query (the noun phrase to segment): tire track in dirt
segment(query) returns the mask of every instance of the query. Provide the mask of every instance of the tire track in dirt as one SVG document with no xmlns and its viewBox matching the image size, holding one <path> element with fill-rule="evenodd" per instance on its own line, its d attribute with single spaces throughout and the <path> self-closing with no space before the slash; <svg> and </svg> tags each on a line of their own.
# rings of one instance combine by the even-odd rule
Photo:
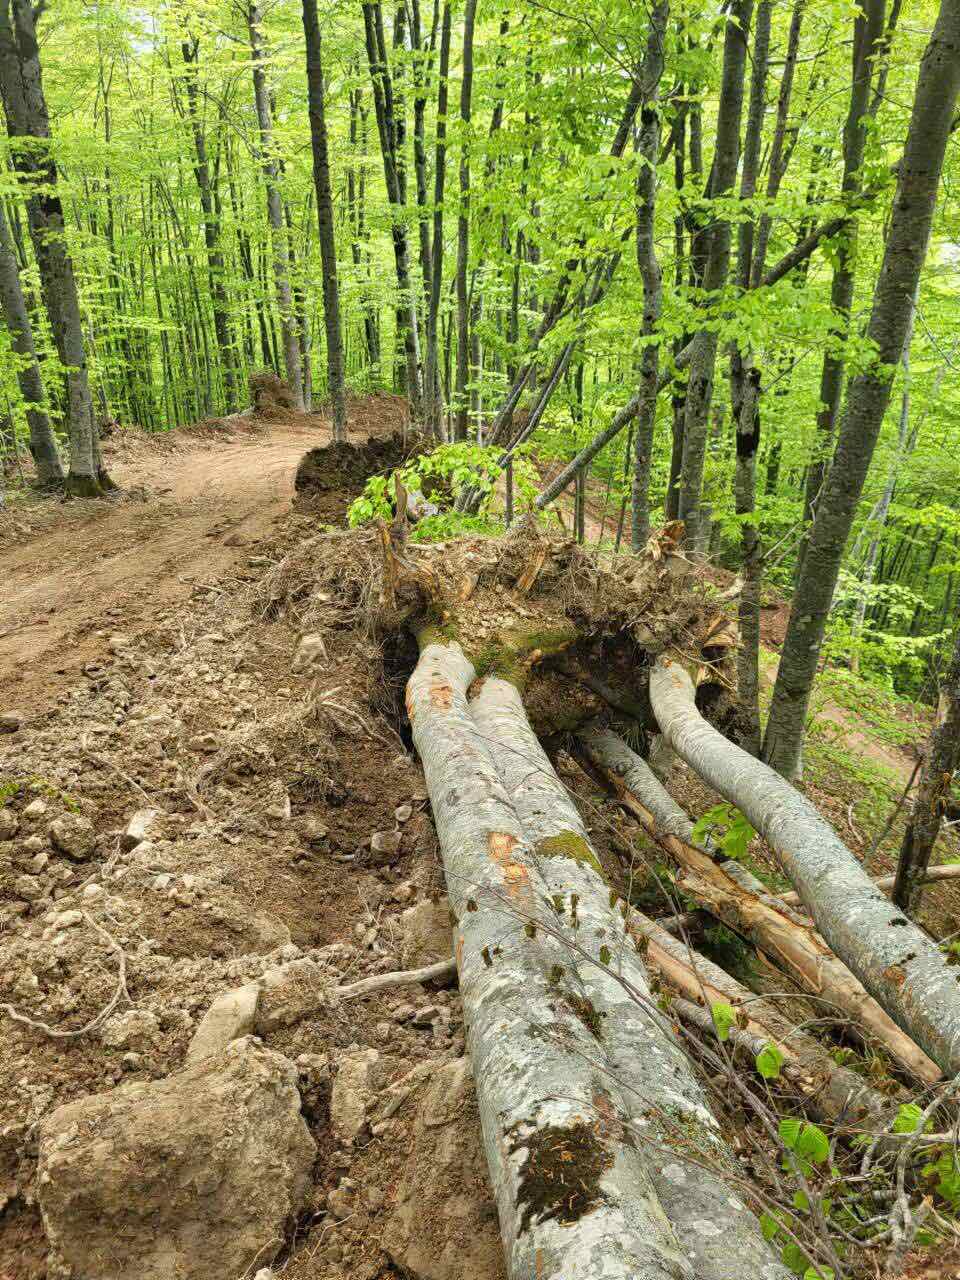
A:
<svg viewBox="0 0 960 1280">
<path fill-rule="evenodd" d="M 0 553 L 0 703 L 32 711 L 52 703 L 84 665 L 106 652 L 110 633 L 136 634 L 140 622 L 160 609 L 189 598 L 196 582 L 211 582 L 238 568 L 289 506 L 297 464 L 305 451 L 330 439 L 326 422 L 316 418 L 268 425 L 266 433 L 234 437 L 229 443 L 190 442 L 175 452 L 140 453 L 136 458 L 111 461 L 111 469 L 122 486 L 144 486 L 147 498 L 95 503 L 95 509 L 79 503 L 63 509 L 62 517 Z"/>
</svg>

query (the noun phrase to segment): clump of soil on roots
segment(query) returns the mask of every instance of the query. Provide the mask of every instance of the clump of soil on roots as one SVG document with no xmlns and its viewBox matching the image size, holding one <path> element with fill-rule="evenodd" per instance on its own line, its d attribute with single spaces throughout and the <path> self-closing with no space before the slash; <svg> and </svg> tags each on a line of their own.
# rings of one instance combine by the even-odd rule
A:
<svg viewBox="0 0 960 1280">
<path fill-rule="evenodd" d="M 427 445 L 418 434 L 400 431 L 385 437 L 372 437 L 359 443 L 341 441 L 311 450 L 305 454 L 296 472 L 295 483 L 299 510 L 309 512 L 330 523 L 342 521 L 350 501 L 361 493 L 367 480 L 373 475 L 389 473 L 423 450 Z"/>
</svg>

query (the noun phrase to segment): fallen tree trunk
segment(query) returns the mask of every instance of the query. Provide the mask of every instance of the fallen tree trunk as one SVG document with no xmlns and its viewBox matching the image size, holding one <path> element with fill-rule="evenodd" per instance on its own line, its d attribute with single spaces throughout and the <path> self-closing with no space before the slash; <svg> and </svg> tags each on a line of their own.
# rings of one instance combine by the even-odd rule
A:
<svg viewBox="0 0 960 1280">
<path fill-rule="evenodd" d="M 781 1272 L 760 1232 L 758 1223 L 737 1195 L 737 1169 L 686 1057 L 651 999 L 644 968 L 622 916 L 611 906 L 610 891 L 579 815 L 530 726 L 517 687 L 510 681 L 488 676 L 471 704 L 472 716 L 483 740 L 492 746 L 502 780 L 534 854 L 538 884 L 564 921 L 569 914 L 576 947 L 569 948 L 564 967 L 573 969 L 589 1000 L 588 1016 L 643 1143 L 642 1151 L 661 1201 L 700 1280 L 729 1280 L 729 1276 L 772 1276 Z M 688 1162 L 691 1134 L 695 1134 L 692 1164 Z"/>
<path fill-rule="evenodd" d="M 757 1038 L 776 1045 L 786 1060 L 784 1069 L 790 1081 L 798 1084 L 813 1114 L 830 1125 L 842 1122 L 852 1126 L 875 1122 L 890 1111 L 891 1102 L 854 1071 L 835 1062 L 827 1049 L 811 1036 L 795 1027 L 768 999 L 758 997 L 713 962 L 663 930 L 659 923 L 632 911 L 629 924 L 647 940 L 646 965 L 690 1001 L 705 1007 L 727 1002 L 742 1016 L 742 1029 Z"/>
<path fill-rule="evenodd" d="M 831 949 L 844 961 L 878 1002 L 948 1075 L 960 1073 L 960 988 L 956 972 L 933 940 L 911 922 L 874 886 L 859 863 L 810 803 L 791 784 L 715 730 L 696 710 L 693 681 L 679 662 L 660 657 L 651 670 L 650 689 L 652 706 L 669 745 L 712 787 L 737 806 L 777 853 L 784 869 Z"/>
<path fill-rule="evenodd" d="M 426 644 L 407 687 L 407 703 L 415 744 L 422 760 L 439 840 L 450 902 L 456 918 L 455 951 L 485 1147 L 510 1280 L 676 1280 L 690 1273 L 639 1154 L 621 1093 L 606 1071 L 601 1045 L 575 1010 L 587 997 L 568 976 L 562 985 L 570 994 L 565 1003 L 553 972 L 567 953 L 544 933 L 529 937 L 526 928 L 543 911 L 536 891 L 538 864 L 466 703 L 466 692 L 476 672 L 457 644 Z"/>
<path fill-rule="evenodd" d="M 759 882 L 744 884 L 741 867 L 720 865 L 693 841 L 693 825 L 646 764 L 610 729 L 592 729 L 577 735 L 589 758 L 613 789 L 619 801 L 682 869 L 677 887 L 787 970 L 807 990 L 835 1005 L 892 1054 L 904 1069 L 927 1084 L 942 1078 L 940 1070 L 900 1029 L 810 926 L 779 899 L 766 894 Z"/>
</svg>

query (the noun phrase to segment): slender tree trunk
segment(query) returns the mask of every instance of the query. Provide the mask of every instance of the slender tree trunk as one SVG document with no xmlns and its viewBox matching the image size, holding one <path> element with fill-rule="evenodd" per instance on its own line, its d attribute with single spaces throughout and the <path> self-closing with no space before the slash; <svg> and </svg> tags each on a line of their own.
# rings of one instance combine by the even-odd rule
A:
<svg viewBox="0 0 960 1280">
<path fill-rule="evenodd" d="M 274 143 L 272 113 L 265 68 L 266 57 L 262 29 L 262 11 L 258 3 L 250 4 L 247 14 L 251 54 L 255 106 L 258 120 L 259 140 L 259 156 L 266 188 L 268 221 L 271 228 L 273 276 L 281 327 L 284 366 L 287 383 L 299 408 L 303 409 L 303 394 L 299 339 L 290 283 L 289 242 L 284 222 L 280 187 L 279 166 Z M 310 111 L 312 132 L 316 107 L 311 94 Z M 318 186 L 318 217 L 320 195 Z"/>
<path fill-rule="evenodd" d="M 459 173 L 460 195 L 458 214 L 458 231 L 456 277 L 457 303 L 457 355 L 455 375 L 455 403 L 454 440 L 466 440 L 468 433 L 469 404 L 467 397 L 467 387 L 469 376 L 469 304 L 467 284 L 470 220 L 470 142 L 473 65 L 473 42 L 477 0 L 466 0 L 464 24 L 460 107 L 462 135 Z"/>
<path fill-rule="evenodd" d="M 642 350 L 640 375 L 641 395 L 637 418 L 631 513 L 631 542 L 634 552 L 645 547 L 650 532 L 649 491 L 658 395 L 659 365 L 659 338 L 657 333 L 662 307 L 662 277 L 655 244 L 656 167 L 659 160 L 661 121 L 658 103 L 659 87 L 664 65 L 664 48 L 668 15 L 668 0 L 660 0 L 652 10 L 642 76 L 645 101 L 641 111 L 637 189 L 636 245 L 638 264 L 643 284 L 643 336 L 646 340 Z"/>
<path fill-rule="evenodd" d="M 892 899 L 901 909 L 915 916 L 919 907 L 922 887 L 956 772 L 960 764 L 960 628 L 955 635 L 951 662 L 940 692 L 936 724 L 930 736 L 913 810 L 902 841 Z"/>
<path fill-rule="evenodd" d="M 783 775 L 794 778 L 799 772 L 805 718 L 840 564 L 891 393 L 892 376 L 902 356 L 910 320 L 912 302 L 927 249 L 945 151 L 960 86 L 960 0 L 944 0 L 921 64 L 909 131 L 898 177 L 889 230 L 866 336 L 875 344 L 875 356 L 850 384 L 834 462 L 826 480 L 797 587 L 773 697 L 764 746 L 764 757 Z"/>
<path fill-rule="evenodd" d="M 322 48 L 316 0 L 303 0 L 303 20 L 306 50 L 309 112 L 313 157 L 313 166 L 323 278 L 323 295 L 327 361 L 328 389 L 332 404 L 333 438 L 336 442 L 344 438 L 347 431 L 345 381 L 335 235 L 335 226 L 325 112 L 325 88 L 322 61 Z"/>
<path fill-rule="evenodd" d="M 28 220 L 47 310 L 60 359 L 66 370 L 70 464 L 65 484 L 67 494 L 95 497 L 105 489 L 115 488 L 103 468 L 95 428 L 77 284 L 66 242 L 63 209 L 59 193 L 57 169 L 52 154 L 48 111 L 42 83 L 40 55 L 35 25 L 37 13 L 30 0 L 0 0 L 0 86 L 15 168 L 25 187 Z"/>
<path fill-rule="evenodd" d="M 187 109 L 195 151 L 194 172 L 200 196 L 215 336 L 218 349 L 224 354 L 224 384 L 227 413 L 233 413 L 237 406 L 237 389 L 234 378 L 232 360 L 229 355 L 233 346 L 229 323 L 224 261 L 220 238 L 221 226 L 216 215 L 207 149 L 198 101 L 199 93 L 197 82 L 199 50 L 199 41 L 183 40 L 181 49 L 185 70 L 183 78 L 187 97 Z M 212 387 L 208 378 L 207 413 L 213 413 Z"/>
<path fill-rule="evenodd" d="M 844 368 L 843 346 L 848 334 L 853 293 L 856 256 L 856 221 L 851 217 L 839 239 L 838 254 L 831 287 L 831 305 L 835 323 L 822 366 L 814 453 L 808 468 L 804 502 L 804 525 L 809 524 L 822 490 L 840 406 Z M 855 19 L 850 103 L 843 135 L 844 165 L 840 198 L 849 201 L 858 193 L 869 119 L 870 90 L 878 56 L 883 47 L 885 0 L 866 0 Z M 799 574 L 807 544 L 804 538 L 798 560 Z"/>
<path fill-rule="evenodd" d="M 446 171 L 446 120 L 448 104 L 448 81 L 451 38 L 451 12 L 449 3 L 444 3 L 441 23 L 434 174 L 432 257 L 430 276 L 430 290 L 426 320 L 426 344 L 424 386 L 426 429 L 433 437 L 439 439 L 443 433 L 443 409 L 439 373 L 438 321 L 443 273 L 443 240 L 444 198 Z"/>
<path fill-rule="evenodd" d="M 32 328 L 22 290 L 16 256 L 2 202 L 0 200 L 0 304 L 14 351 L 19 358 L 17 377 L 24 403 L 29 432 L 29 448 L 35 464 L 38 483 L 44 487 L 62 486 L 65 477 L 56 441 L 46 409 L 43 384 L 35 350 Z"/>
<path fill-rule="evenodd" d="M 650 673 L 651 704 L 668 744 L 715 790 L 736 805 L 770 844 L 830 949 L 846 964 L 896 1023 L 950 1076 L 960 1071 L 960 989 L 946 958 L 937 945 L 879 893 L 860 864 L 805 797 L 770 768 L 736 746 L 705 721 L 695 707 L 693 682 L 679 663 L 660 658 Z"/>
<path fill-rule="evenodd" d="M 403 214 L 405 202 L 403 170 L 398 148 L 397 127 L 392 78 L 388 67 L 381 4 L 365 3 L 363 7 L 366 46 L 381 147 L 387 196 L 392 212 L 392 237 L 400 302 L 398 315 L 406 365 L 406 382 L 413 418 L 421 418 L 423 405 L 417 308 L 410 277 L 408 238 Z"/>
<path fill-rule="evenodd" d="M 701 328 L 695 337 L 686 392 L 683 455 L 678 514 L 684 523 L 687 545 L 696 547 L 701 532 L 701 506 L 708 427 L 712 397 L 718 339 L 716 325 Z M 740 132 L 748 37 L 753 0 L 735 0 L 726 22 L 722 78 L 718 113 L 715 152 L 708 193 L 712 199 L 722 198 L 732 189 L 737 171 L 740 149 Z M 713 218 L 709 231 L 703 282 L 708 301 L 715 298 L 726 282 L 730 260 L 731 232 L 729 220 L 720 216 Z"/>
</svg>

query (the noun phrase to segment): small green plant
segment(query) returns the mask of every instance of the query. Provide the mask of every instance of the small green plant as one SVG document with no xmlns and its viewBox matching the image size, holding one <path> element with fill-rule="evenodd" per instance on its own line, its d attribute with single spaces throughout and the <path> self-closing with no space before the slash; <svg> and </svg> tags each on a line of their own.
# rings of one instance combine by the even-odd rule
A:
<svg viewBox="0 0 960 1280">
<path fill-rule="evenodd" d="M 732 805 L 724 802 L 706 811 L 693 827 L 693 838 L 696 843 L 710 843 L 731 860 L 738 861 L 743 858 L 756 832 L 742 813 Z"/>
<path fill-rule="evenodd" d="M 348 522 L 353 528 L 373 520 L 392 518 L 396 478 L 407 490 L 427 493 L 440 510 L 419 523 L 416 537 L 422 541 L 454 536 L 467 532 L 491 532 L 495 527 L 489 519 L 489 508 L 495 485 L 505 469 L 500 462 L 501 450 L 465 442 L 444 444 L 416 457 L 390 475 L 377 475 L 369 478 L 362 493 L 348 509 Z M 513 456 L 513 472 L 515 500 L 518 509 L 530 508 L 537 493 L 539 476 L 532 462 L 520 454 Z M 478 489 L 482 496 L 477 516 L 464 516 L 452 511 L 452 500 L 466 485 Z"/>
</svg>

